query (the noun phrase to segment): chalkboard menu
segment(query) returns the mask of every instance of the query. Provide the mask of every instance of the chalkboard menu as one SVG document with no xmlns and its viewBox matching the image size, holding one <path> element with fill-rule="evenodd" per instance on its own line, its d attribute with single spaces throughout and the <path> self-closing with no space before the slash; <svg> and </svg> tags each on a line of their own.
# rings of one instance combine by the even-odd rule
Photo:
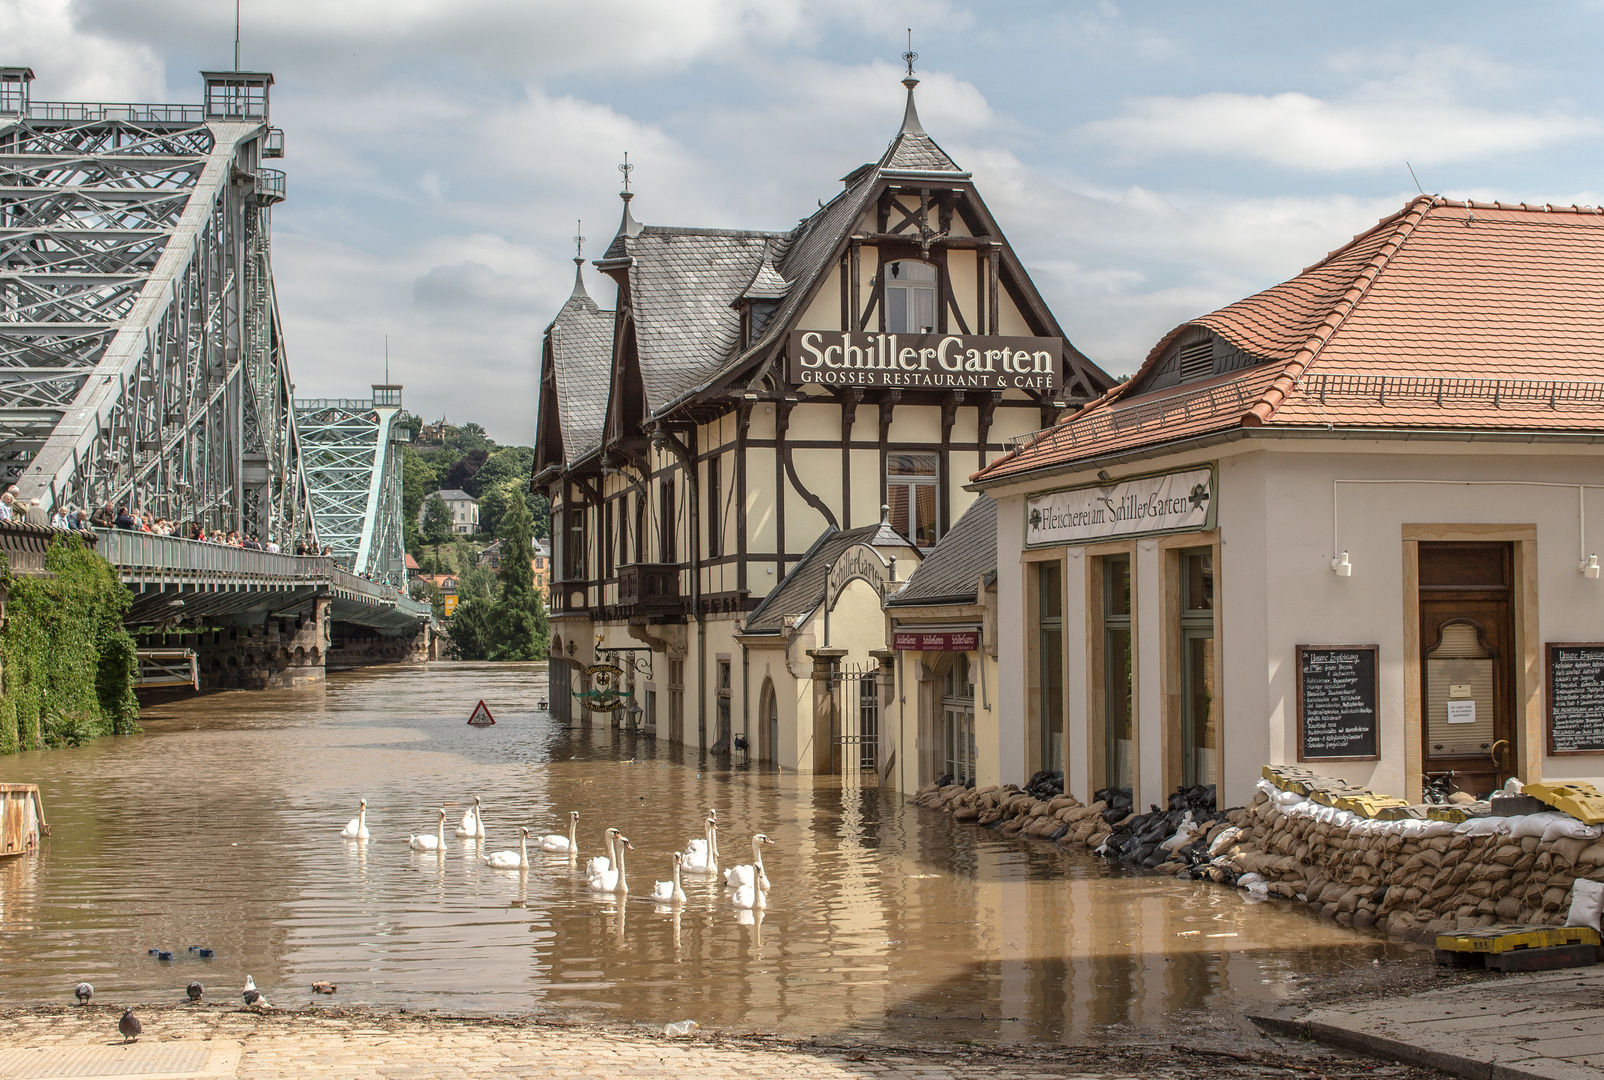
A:
<svg viewBox="0 0 1604 1080">
<path fill-rule="evenodd" d="M 1604 642 L 1586 643 L 1547 643 L 1546 647 L 1548 752 L 1554 755 L 1604 753 Z"/>
<path fill-rule="evenodd" d="M 1352 761 L 1380 759 L 1377 666 L 1378 645 L 1300 645 L 1296 647 L 1297 669 L 1298 761 Z"/>
</svg>

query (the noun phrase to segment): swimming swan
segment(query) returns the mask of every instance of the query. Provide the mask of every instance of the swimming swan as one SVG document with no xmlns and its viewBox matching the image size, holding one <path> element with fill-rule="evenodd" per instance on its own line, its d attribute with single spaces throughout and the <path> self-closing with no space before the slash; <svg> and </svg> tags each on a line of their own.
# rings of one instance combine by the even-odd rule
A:
<svg viewBox="0 0 1604 1080">
<path fill-rule="evenodd" d="M 469 838 L 482 839 L 486 836 L 482 819 L 480 807 L 481 802 L 480 797 L 474 795 L 473 800 L 474 805 L 464 815 L 461 822 L 455 831 L 455 835 L 460 838 Z"/>
<path fill-rule="evenodd" d="M 341 832 L 341 836 L 346 839 L 366 840 L 370 838 L 369 831 L 365 823 L 366 805 L 366 799 L 361 799 L 359 805 L 359 815 L 350 821 Z"/>
<path fill-rule="evenodd" d="M 737 910 L 760 910 L 766 908 L 766 897 L 765 892 L 754 884 L 744 884 L 735 889 L 731 896 L 731 903 Z"/>
<path fill-rule="evenodd" d="M 589 887 L 594 892 L 605 894 L 627 895 L 628 890 L 625 878 L 624 851 L 633 847 L 628 839 L 613 829 L 611 833 L 616 834 L 615 855 L 615 867 L 604 871 L 591 877 Z"/>
<path fill-rule="evenodd" d="M 681 867 L 683 859 L 682 853 L 674 852 L 673 859 L 672 880 L 654 882 L 653 901 L 665 904 L 683 904 L 687 899 L 681 884 Z"/>
<path fill-rule="evenodd" d="M 568 853 L 577 851 L 577 845 L 576 834 L 579 811 L 570 811 L 570 828 L 567 836 L 556 834 L 548 834 L 540 837 L 538 841 L 543 851 L 554 853 Z"/>
<path fill-rule="evenodd" d="M 494 870 L 510 870 L 525 869 L 529 867 L 528 853 L 527 849 L 529 831 L 527 827 L 521 827 L 520 849 L 516 851 L 506 850 L 482 857 L 485 864 Z"/>
<path fill-rule="evenodd" d="M 752 842 L 754 863 L 733 866 L 725 872 L 725 883 L 727 888 L 734 889 L 755 883 L 764 891 L 768 891 L 771 887 L 764 868 L 761 850 L 762 845 L 775 843 L 762 833 L 754 835 Z"/>
<path fill-rule="evenodd" d="M 417 835 L 409 835 L 409 844 L 413 850 L 430 852 L 443 851 L 444 847 L 444 825 L 447 814 L 442 807 L 437 812 L 439 816 L 437 834 L 432 836 L 427 834 Z"/>
<path fill-rule="evenodd" d="M 703 875 L 708 875 L 717 873 L 716 820 L 710 816 L 706 823 L 706 839 L 692 839 L 683 855 L 683 868 L 685 872 Z"/>
<path fill-rule="evenodd" d="M 615 845 L 614 838 L 618 833 L 617 828 L 608 828 L 604 833 L 604 844 L 606 855 L 594 857 L 587 864 L 587 877 L 593 877 L 612 868 L 615 855 Z"/>
</svg>

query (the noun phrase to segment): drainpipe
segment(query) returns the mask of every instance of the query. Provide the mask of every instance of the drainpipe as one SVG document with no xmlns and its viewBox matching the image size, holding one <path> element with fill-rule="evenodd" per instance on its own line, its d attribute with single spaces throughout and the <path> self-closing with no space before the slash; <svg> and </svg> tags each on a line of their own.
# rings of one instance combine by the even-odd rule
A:
<svg viewBox="0 0 1604 1080">
<path fill-rule="evenodd" d="M 689 544 L 691 611 L 697 626 L 698 690 L 697 700 L 698 744 L 699 752 L 705 753 L 707 745 L 706 732 L 706 688 L 707 676 L 705 623 L 700 608 L 700 520 L 699 475 L 693 450 L 688 447 L 660 421 L 654 425 L 652 437 L 654 447 L 661 452 L 664 448 L 675 457 L 688 479 L 688 536 Z"/>
</svg>

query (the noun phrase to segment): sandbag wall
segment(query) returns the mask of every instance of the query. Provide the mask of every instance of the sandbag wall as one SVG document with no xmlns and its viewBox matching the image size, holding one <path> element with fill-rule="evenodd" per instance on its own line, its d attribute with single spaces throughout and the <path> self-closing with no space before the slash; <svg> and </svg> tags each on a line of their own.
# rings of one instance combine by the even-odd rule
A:
<svg viewBox="0 0 1604 1080">
<path fill-rule="evenodd" d="M 1375 928 L 1415 940 L 1431 940 L 1437 933 L 1503 923 L 1563 925 L 1569 910 L 1571 885 L 1577 877 L 1604 882 L 1604 831 L 1558 812 L 1509 817 L 1482 817 L 1459 823 L 1416 819 L 1389 821 L 1365 818 L 1277 788 L 1265 780 L 1247 806 L 1216 815 L 1191 813 L 1177 843 L 1158 844 L 1138 864 L 1180 877 L 1234 884 L 1256 895 L 1301 902 L 1344 925 Z M 1070 794 L 1041 798 L 1009 786 L 980 789 L 931 785 L 915 794 L 914 801 L 1009 835 L 1054 841 L 1069 850 L 1095 850 L 1112 857 L 1132 844 L 1113 844 L 1128 833 L 1131 821 L 1160 821 L 1159 812 L 1109 821 L 1104 801 L 1083 805 Z"/>
</svg>

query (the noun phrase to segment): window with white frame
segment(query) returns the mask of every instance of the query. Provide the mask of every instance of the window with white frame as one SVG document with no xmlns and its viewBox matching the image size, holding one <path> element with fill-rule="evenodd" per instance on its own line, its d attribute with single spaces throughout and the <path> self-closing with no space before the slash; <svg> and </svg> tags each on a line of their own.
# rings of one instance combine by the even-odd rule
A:
<svg viewBox="0 0 1604 1080">
<path fill-rule="evenodd" d="M 936 454 L 904 453 L 893 452 L 887 455 L 887 498 L 891 527 L 922 549 L 933 548 L 937 540 L 938 524 L 938 462 Z"/>
<path fill-rule="evenodd" d="M 935 267 L 926 263 L 906 260 L 892 263 L 886 268 L 884 285 L 886 328 L 890 333 L 934 333 L 936 328 L 937 296 L 937 276 Z"/>
</svg>

